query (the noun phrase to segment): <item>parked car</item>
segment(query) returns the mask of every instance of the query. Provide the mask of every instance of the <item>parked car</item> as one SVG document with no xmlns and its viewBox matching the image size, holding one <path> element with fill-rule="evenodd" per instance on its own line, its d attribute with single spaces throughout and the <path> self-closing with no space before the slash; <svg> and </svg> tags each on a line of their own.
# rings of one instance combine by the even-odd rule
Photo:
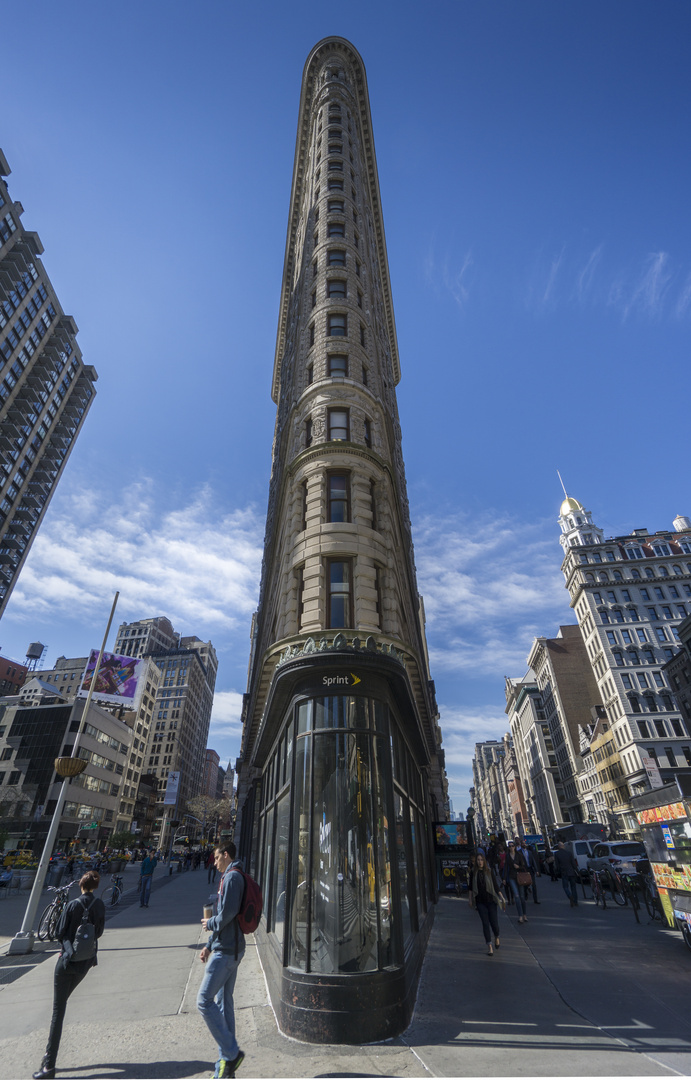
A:
<svg viewBox="0 0 691 1080">
<path fill-rule="evenodd" d="M 587 863 L 588 868 L 598 870 L 607 869 L 611 866 L 615 866 L 618 870 L 626 872 L 636 872 L 638 859 L 646 858 L 645 846 L 642 842 L 628 841 L 618 841 L 603 843 L 595 843 L 592 857 L 588 858 Z"/>
</svg>

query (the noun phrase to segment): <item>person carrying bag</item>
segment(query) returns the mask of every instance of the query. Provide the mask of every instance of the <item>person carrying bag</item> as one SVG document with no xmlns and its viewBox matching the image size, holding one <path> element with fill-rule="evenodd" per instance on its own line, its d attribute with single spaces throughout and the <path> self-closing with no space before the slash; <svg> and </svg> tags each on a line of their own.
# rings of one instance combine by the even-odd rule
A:
<svg viewBox="0 0 691 1080">
<path fill-rule="evenodd" d="M 103 933 L 105 922 L 105 906 L 100 898 L 94 898 L 93 893 L 100 883 L 100 875 L 93 869 L 82 876 L 80 882 L 81 896 L 69 902 L 64 909 L 58 923 L 56 936 L 61 943 L 61 952 L 55 968 L 53 1012 L 46 1051 L 40 1069 L 32 1075 L 34 1080 L 52 1080 L 55 1076 L 57 1055 L 61 1038 L 64 1018 L 68 999 L 92 967 L 97 965 L 97 941 Z"/>
</svg>

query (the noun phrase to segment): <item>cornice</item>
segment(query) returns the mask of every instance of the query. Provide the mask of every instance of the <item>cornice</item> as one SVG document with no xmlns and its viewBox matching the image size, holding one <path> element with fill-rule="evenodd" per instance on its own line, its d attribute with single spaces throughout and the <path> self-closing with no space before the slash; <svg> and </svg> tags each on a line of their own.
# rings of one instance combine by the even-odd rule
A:
<svg viewBox="0 0 691 1080">
<path fill-rule="evenodd" d="M 357 50 L 345 39 L 338 36 L 322 39 L 310 52 L 303 72 L 290 203 L 272 386 L 272 398 L 277 404 L 280 390 L 281 362 L 284 354 L 291 298 L 295 276 L 296 247 L 305 177 L 307 168 L 314 85 L 316 75 L 326 55 L 333 51 L 342 51 L 356 74 L 355 85 L 348 84 L 357 104 L 357 121 L 360 126 L 363 156 L 362 183 L 367 185 L 375 232 L 384 306 L 395 384 L 400 381 L 400 366 L 384 228 L 368 91 L 364 64 Z"/>
</svg>

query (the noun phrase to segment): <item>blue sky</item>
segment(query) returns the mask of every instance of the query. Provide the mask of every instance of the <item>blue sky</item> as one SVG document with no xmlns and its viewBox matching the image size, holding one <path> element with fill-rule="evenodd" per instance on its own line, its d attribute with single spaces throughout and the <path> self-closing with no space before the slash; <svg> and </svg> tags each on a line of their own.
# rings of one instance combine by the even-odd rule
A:
<svg viewBox="0 0 691 1080">
<path fill-rule="evenodd" d="M 39 3 L 2 6 L 5 107 L 0 143 L 11 165 L 10 192 L 25 205 L 24 224 L 42 236 L 45 264 L 65 310 L 76 318 L 83 355 L 99 372 L 98 395 L 0 627 L 2 652 L 20 659 L 31 639 L 48 643 L 47 663 L 98 646 L 115 589 L 122 594 L 115 622 L 166 613 L 178 629 L 215 642 L 220 663 L 210 742 L 226 760 L 239 752 L 239 699 L 245 688 L 250 621 L 257 594 L 274 418 L 270 389 L 302 67 L 312 45 L 329 33 L 348 37 L 362 54 L 368 75 L 402 368 L 399 398 L 417 561 L 454 805 L 465 810 L 473 744 L 505 731 L 503 675 L 522 675 L 532 639 L 573 621 L 559 569 L 557 469 L 608 535 L 669 528 L 676 513 L 691 514 L 687 459 L 689 334 L 691 329 L 691 155 L 689 151 L 691 9 L 686 2 L 553 2 L 315 3 Z"/>
</svg>

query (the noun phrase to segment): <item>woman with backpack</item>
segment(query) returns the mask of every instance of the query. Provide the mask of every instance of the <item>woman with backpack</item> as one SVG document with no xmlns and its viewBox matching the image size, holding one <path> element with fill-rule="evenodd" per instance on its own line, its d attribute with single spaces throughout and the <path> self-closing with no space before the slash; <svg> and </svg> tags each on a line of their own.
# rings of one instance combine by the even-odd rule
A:
<svg viewBox="0 0 691 1080">
<path fill-rule="evenodd" d="M 79 883 L 81 895 L 68 903 L 64 909 L 58 924 L 56 937 L 61 943 L 61 952 L 55 968 L 53 1012 L 46 1051 L 40 1069 L 33 1074 L 33 1080 L 50 1080 L 55 1077 L 56 1062 L 62 1031 L 63 1022 L 68 999 L 90 969 L 97 964 L 97 940 L 103 933 L 105 921 L 105 907 L 101 899 L 93 897 L 93 892 L 100 884 L 100 874 L 92 869 L 84 874 Z"/>
</svg>

